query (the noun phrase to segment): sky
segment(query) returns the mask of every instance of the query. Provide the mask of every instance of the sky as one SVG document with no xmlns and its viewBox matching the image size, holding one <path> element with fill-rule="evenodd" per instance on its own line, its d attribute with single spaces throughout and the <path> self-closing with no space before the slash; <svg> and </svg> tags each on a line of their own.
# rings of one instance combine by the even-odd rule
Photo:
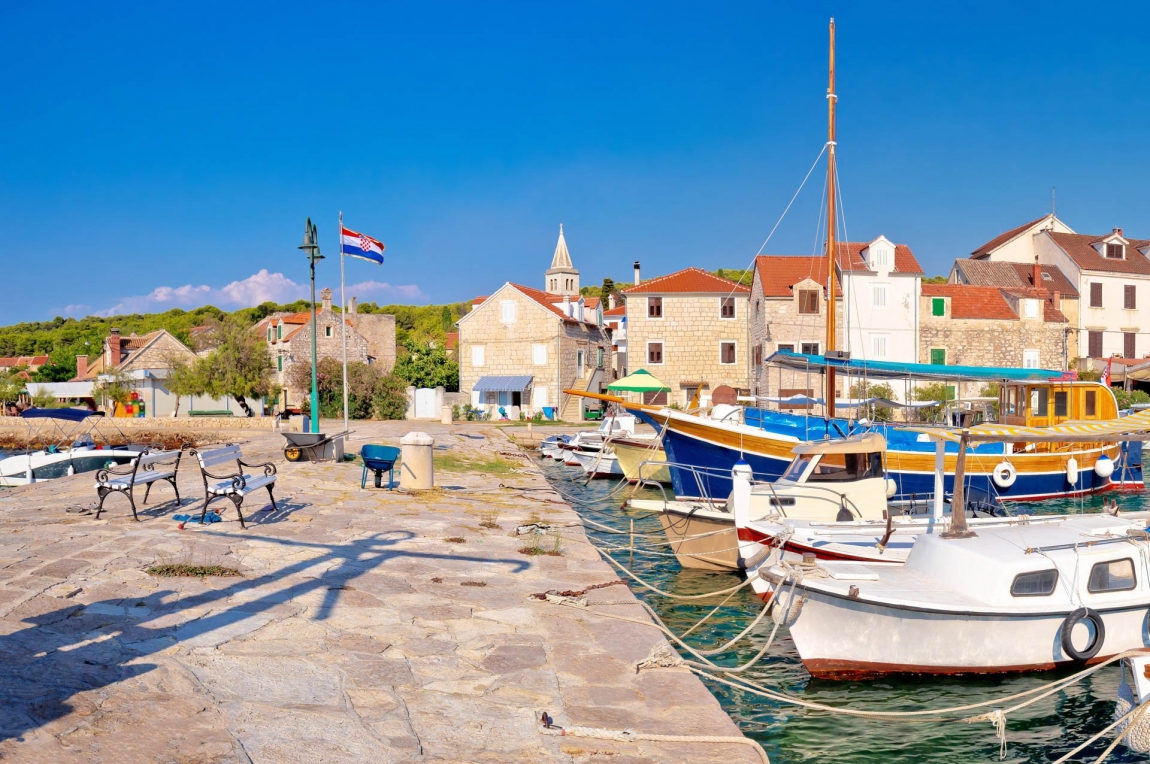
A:
<svg viewBox="0 0 1150 764">
<path fill-rule="evenodd" d="M 950 263 L 1000 232 L 1050 212 L 1054 191 L 1058 215 L 1076 231 L 1149 237 L 1149 58 L 1128 35 L 1150 22 L 1148 4 L 791 2 L 417 3 L 275 2 L 118 3 L 5 1 L 0 6 L 0 323 L 214 305 L 226 308 L 305 297 L 309 272 L 299 246 L 306 217 L 315 220 L 326 259 L 318 267 L 318 285 L 339 289 L 337 221 L 386 242 L 385 265 L 347 260 L 347 284 L 362 302 L 425 304 L 467 300 L 509 281 L 542 287 L 561 222 L 584 285 L 630 280 L 633 260 L 650 276 L 688 267 L 745 267 L 760 249 L 826 143 L 827 21 L 837 22 L 838 157 L 846 238 L 865 242 L 882 235 L 910 246 L 929 274 L 949 272 Z M 762 252 L 808 255 L 818 249 L 823 166 L 819 164 Z"/>
</svg>

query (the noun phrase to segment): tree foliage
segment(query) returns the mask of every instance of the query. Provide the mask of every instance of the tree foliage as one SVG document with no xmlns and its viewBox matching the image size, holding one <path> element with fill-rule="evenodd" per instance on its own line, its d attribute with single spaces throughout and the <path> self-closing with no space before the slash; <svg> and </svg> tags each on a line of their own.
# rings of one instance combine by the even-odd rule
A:
<svg viewBox="0 0 1150 764">
<path fill-rule="evenodd" d="M 247 398 L 258 398 L 273 394 L 278 391 L 272 377 L 272 366 L 264 339 L 250 330 L 250 322 L 244 317 L 233 314 L 221 319 L 209 319 L 210 330 L 206 333 L 211 339 L 211 349 L 208 355 L 197 360 L 195 370 L 188 373 L 186 380 L 194 391 L 187 394 L 205 393 L 214 397 L 233 397 L 249 417 L 255 415 L 247 402 Z"/>
<path fill-rule="evenodd" d="M 418 388 L 434 388 L 442 385 L 449 392 L 459 391 L 459 367 L 457 362 L 449 358 L 444 347 L 438 344 L 433 347 L 429 344 L 408 340 L 402 344 L 393 373 L 405 380 L 409 384 Z"/>
<path fill-rule="evenodd" d="M 734 281 L 745 286 L 750 287 L 753 281 L 753 269 L 723 269 L 721 268 L 714 271 L 714 275 Z"/>
<path fill-rule="evenodd" d="M 1112 388 L 1119 408 L 1121 410 L 1130 408 L 1132 405 L 1140 403 L 1150 403 L 1150 396 L 1144 390 L 1139 390 L 1127 391 L 1121 388 Z"/>
<path fill-rule="evenodd" d="M 913 391 L 913 398 L 917 401 L 938 401 L 943 403 L 955 400 L 955 388 L 942 382 L 934 382 L 915 387 Z M 920 418 L 932 421 L 936 420 L 942 412 L 944 406 L 930 406 L 919 410 Z"/>
<path fill-rule="evenodd" d="M 134 388 L 130 375 L 121 369 L 115 368 L 108 373 L 100 375 L 92 390 L 92 397 L 110 413 L 115 404 L 123 405 L 130 401 Z"/>
<path fill-rule="evenodd" d="M 406 414 L 407 403 L 406 392 L 407 383 L 393 374 L 384 374 L 378 366 L 357 362 L 348 362 L 348 419 L 403 419 Z M 342 387 L 342 363 L 334 358 L 324 358 L 319 361 L 316 371 L 320 412 L 322 418 L 343 418 Z M 311 391 L 311 365 L 307 360 L 291 364 L 287 377 L 289 386 L 302 391 Z M 310 392 L 302 400 L 302 410 L 310 414 Z"/>
<path fill-rule="evenodd" d="M 861 381 L 850 388 L 850 397 L 855 400 L 874 398 L 894 399 L 894 390 L 888 383 L 867 385 Z M 858 414 L 859 418 L 865 417 L 875 421 L 888 422 L 893 420 L 893 411 L 892 407 L 873 404 L 868 404 L 859 408 Z"/>
<path fill-rule="evenodd" d="M 24 390 L 26 385 L 26 380 L 15 370 L 8 373 L 0 373 L 0 407 L 16 403 Z"/>
<path fill-rule="evenodd" d="M 458 303 L 443 305 L 411 306 L 399 305 L 389 305 L 379 306 L 369 302 L 358 306 L 357 312 L 370 314 L 377 313 L 394 315 L 396 320 L 396 346 L 401 347 L 409 340 L 421 343 L 435 342 L 442 346 L 445 342 L 446 334 L 456 331 L 455 323 L 470 310 L 470 303 Z"/>
</svg>

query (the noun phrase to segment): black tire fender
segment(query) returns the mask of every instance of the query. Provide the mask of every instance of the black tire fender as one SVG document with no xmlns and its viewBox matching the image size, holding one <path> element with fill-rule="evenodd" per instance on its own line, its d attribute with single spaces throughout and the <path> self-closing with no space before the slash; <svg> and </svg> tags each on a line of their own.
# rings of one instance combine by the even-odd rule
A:
<svg viewBox="0 0 1150 764">
<path fill-rule="evenodd" d="M 1075 662 L 1084 663 L 1094 657 L 1101 649 L 1105 639 L 1105 628 L 1103 620 L 1100 614 L 1091 608 L 1081 607 L 1070 613 L 1063 622 L 1060 632 L 1060 641 L 1063 652 Z M 1080 651 L 1074 645 L 1071 638 L 1074 627 L 1083 620 L 1088 620 L 1093 623 L 1095 630 L 1094 638 L 1085 650 Z"/>
</svg>

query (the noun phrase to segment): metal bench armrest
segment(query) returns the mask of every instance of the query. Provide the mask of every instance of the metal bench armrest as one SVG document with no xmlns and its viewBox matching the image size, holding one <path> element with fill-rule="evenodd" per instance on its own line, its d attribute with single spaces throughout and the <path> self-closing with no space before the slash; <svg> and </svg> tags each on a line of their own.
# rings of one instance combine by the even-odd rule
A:
<svg viewBox="0 0 1150 764">
<path fill-rule="evenodd" d="M 266 476 L 271 476 L 276 474 L 276 468 L 274 464 L 269 462 L 267 463 L 246 463 L 241 460 L 237 462 L 241 467 L 262 468 Z"/>
</svg>

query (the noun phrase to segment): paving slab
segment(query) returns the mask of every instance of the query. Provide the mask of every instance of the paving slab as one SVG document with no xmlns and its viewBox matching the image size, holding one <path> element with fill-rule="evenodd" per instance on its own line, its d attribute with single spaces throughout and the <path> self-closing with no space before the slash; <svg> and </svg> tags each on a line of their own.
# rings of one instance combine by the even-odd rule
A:
<svg viewBox="0 0 1150 764">
<path fill-rule="evenodd" d="M 503 455 L 515 468 L 495 475 L 479 467 L 436 474 L 437 489 L 416 494 L 359 487 L 360 468 L 352 464 L 287 463 L 276 433 L 252 430 L 239 440 L 249 462 L 273 461 L 278 471 L 275 509 L 264 495 L 252 495 L 243 508 L 248 527 L 242 530 L 229 503 L 214 504 L 224 522 L 180 527 L 172 515 L 197 513 L 203 488 L 192 458 L 181 462 L 180 505 L 160 490 L 134 521 L 124 496 L 110 496 L 99 521 L 88 510 L 96 501 L 91 474 L 0 491 L 0 705 L 0 759 L 37 762 L 243 762 L 712 762 L 752 764 L 758 756 L 746 746 L 706 743 L 625 743 L 541 735 L 537 715 L 545 710 L 560 723 L 653 733 L 736 736 L 739 730 L 697 678 L 682 668 L 633 669 L 663 639 L 653 626 L 621 622 L 531 599 L 530 594 L 610 583 L 618 577 L 586 541 L 578 515 L 556 495 L 530 461 Z M 357 423 L 349 450 L 367 442 L 395 445 L 410 430 L 427 431 L 458 462 L 483 463 L 516 447 L 491 424 Z M 526 556 L 515 527 L 536 518 L 565 528 L 560 555 Z M 158 562 L 234 567 L 239 577 L 160 578 L 145 571 Z M 625 585 L 592 596 L 614 601 L 634 599 Z M 614 604 L 609 611 L 648 621 L 640 607 Z"/>
</svg>

